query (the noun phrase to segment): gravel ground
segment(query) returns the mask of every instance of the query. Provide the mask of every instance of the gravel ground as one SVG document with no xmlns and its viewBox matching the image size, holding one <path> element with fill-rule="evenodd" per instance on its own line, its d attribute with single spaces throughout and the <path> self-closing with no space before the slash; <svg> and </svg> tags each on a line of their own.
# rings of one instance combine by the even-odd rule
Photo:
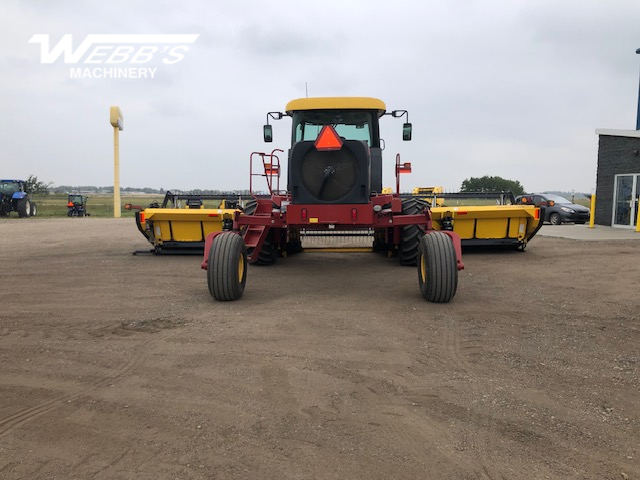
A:
<svg viewBox="0 0 640 480">
<path fill-rule="evenodd" d="M 208 294 L 200 257 L 132 256 L 131 251 L 149 248 L 131 219 L 2 219 L 0 264 L 5 276 L 0 295 L 0 479 L 606 479 L 640 479 L 639 326 L 640 243 L 635 240 L 586 241 L 547 237 L 535 237 L 525 253 L 506 251 L 467 251 L 457 295 L 449 305 L 428 304 L 420 297 L 416 271 L 377 254 L 301 254 L 280 260 L 272 267 L 250 267 L 245 296 L 238 302 L 216 303 Z"/>
</svg>

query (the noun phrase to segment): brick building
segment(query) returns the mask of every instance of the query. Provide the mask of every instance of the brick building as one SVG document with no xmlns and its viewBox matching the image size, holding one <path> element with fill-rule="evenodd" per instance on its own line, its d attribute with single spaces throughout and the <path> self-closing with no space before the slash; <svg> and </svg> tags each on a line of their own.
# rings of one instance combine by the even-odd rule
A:
<svg viewBox="0 0 640 480">
<path fill-rule="evenodd" d="M 635 228 L 638 213 L 640 192 L 640 130 L 615 130 L 599 129 L 595 131 L 599 136 L 596 194 L 595 224 L 625 228 Z"/>
</svg>

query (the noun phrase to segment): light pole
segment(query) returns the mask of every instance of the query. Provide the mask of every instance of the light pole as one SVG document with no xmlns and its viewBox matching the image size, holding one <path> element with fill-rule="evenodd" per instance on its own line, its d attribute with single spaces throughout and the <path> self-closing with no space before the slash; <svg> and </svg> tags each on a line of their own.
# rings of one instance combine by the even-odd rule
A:
<svg viewBox="0 0 640 480">
<path fill-rule="evenodd" d="M 636 126 L 636 130 L 640 130 L 640 84 L 639 82 L 639 87 L 638 104 L 637 117 Z M 640 54 L 640 49 L 639 47 L 636 51 L 636 54 Z"/>
<path fill-rule="evenodd" d="M 640 82 L 639 85 L 638 104 L 637 117 L 636 126 L 636 130 L 640 130 Z M 636 221 L 636 232 L 640 232 L 640 202 L 638 202 L 636 207 L 638 211 L 635 213 L 637 214 Z M 636 49 L 636 54 L 640 54 L 640 48 Z M 639 188 L 638 186 L 635 188 Z"/>
<path fill-rule="evenodd" d="M 110 106 L 110 122 L 114 130 L 114 207 L 114 218 L 120 218 L 121 216 L 120 187 L 119 176 L 119 131 L 123 129 L 123 117 L 122 112 L 118 106 Z"/>
</svg>

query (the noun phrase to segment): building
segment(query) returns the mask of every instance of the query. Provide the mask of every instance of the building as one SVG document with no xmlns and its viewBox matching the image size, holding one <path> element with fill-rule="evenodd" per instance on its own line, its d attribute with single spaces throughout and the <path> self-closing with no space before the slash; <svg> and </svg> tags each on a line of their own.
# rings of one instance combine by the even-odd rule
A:
<svg viewBox="0 0 640 480">
<path fill-rule="evenodd" d="M 596 194 L 595 224 L 624 228 L 632 228 L 636 226 L 639 208 L 640 186 L 640 130 L 615 130 L 599 129 L 595 131 L 599 136 Z"/>
</svg>

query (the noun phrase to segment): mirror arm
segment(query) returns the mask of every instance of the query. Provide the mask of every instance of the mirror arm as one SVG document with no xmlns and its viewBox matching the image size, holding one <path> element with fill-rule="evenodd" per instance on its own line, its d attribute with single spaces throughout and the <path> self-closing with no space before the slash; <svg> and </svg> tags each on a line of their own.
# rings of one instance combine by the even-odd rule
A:
<svg viewBox="0 0 640 480">
<path fill-rule="evenodd" d="M 412 126 L 409 121 L 408 110 L 391 110 L 393 111 L 384 113 L 384 115 L 390 115 L 394 118 L 398 118 L 407 117 L 403 125 L 403 140 L 407 141 L 411 139 L 411 130 Z"/>
<path fill-rule="evenodd" d="M 407 110 L 394 110 L 390 112 L 387 112 L 383 115 L 390 115 L 394 118 L 402 118 L 400 117 L 406 116 L 406 123 L 409 123 L 408 112 Z"/>
<path fill-rule="evenodd" d="M 281 112 L 268 112 L 267 115 L 267 123 L 265 124 L 269 125 L 269 118 L 271 118 L 275 120 L 279 120 L 283 118 L 284 114 Z"/>
<path fill-rule="evenodd" d="M 285 114 L 281 112 L 268 112 L 266 117 L 267 117 L 266 125 L 263 126 L 263 140 L 266 142 L 272 142 L 273 136 L 271 125 L 269 123 L 269 118 L 276 120 L 282 119 Z"/>
</svg>

